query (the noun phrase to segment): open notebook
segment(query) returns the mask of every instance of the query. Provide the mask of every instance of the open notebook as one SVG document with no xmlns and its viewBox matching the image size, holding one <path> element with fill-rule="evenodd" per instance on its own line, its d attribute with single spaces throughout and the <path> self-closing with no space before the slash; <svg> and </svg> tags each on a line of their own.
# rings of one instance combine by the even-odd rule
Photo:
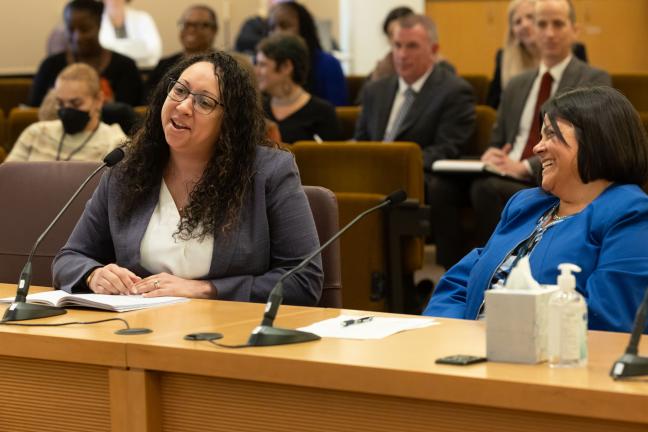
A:
<svg viewBox="0 0 648 432">
<path fill-rule="evenodd" d="M 63 307 L 76 306 L 100 309 L 117 312 L 122 312 L 165 305 L 184 302 L 190 300 L 183 297 L 163 297 L 145 298 L 140 295 L 116 295 L 94 294 L 70 294 L 64 291 L 57 290 L 38 293 L 27 295 L 27 302 L 52 306 Z M 1 298 L 0 303 L 12 303 L 15 297 Z"/>
<path fill-rule="evenodd" d="M 527 180 L 521 179 L 511 176 L 500 171 L 495 167 L 478 160 L 464 160 L 460 159 L 452 160 L 443 159 L 435 161 L 432 165 L 432 172 L 440 174 L 484 174 L 497 176 L 522 183 L 531 183 Z"/>
</svg>

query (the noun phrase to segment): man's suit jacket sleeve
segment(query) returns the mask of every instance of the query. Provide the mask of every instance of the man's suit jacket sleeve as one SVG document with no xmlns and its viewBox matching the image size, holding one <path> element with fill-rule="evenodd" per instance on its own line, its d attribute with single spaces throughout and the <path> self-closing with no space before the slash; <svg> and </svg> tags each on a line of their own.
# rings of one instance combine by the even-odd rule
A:
<svg viewBox="0 0 648 432">
<path fill-rule="evenodd" d="M 372 99 L 373 99 L 369 92 L 365 92 L 363 96 L 363 104 L 358 118 L 356 122 L 354 137 L 358 141 L 368 140 L 372 140 L 369 130 L 368 122 L 371 115 L 370 108 L 373 102 Z"/>
<path fill-rule="evenodd" d="M 423 147 L 424 168 L 429 171 L 433 162 L 440 159 L 458 158 L 463 152 L 475 129 L 475 102 L 473 92 L 469 84 L 462 80 L 460 80 L 453 91 L 446 95 L 446 102 L 438 114 L 440 116 L 435 133 L 428 144 Z"/>
</svg>

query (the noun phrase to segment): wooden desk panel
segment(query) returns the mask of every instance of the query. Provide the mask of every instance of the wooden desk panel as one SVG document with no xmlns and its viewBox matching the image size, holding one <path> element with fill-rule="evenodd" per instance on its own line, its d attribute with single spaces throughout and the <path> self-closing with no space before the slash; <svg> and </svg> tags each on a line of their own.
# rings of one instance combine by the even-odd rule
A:
<svg viewBox="0 0 648 432">
<path fill-rule="evenodd" d="M 111 425 L 108 368 L 86 364 L 39 360 L 24 358 L 0 356 L 0 423 L 0 429 L 4 432 L 38 432 L 67 431 L 71 432 L 110 431 Z"/>
<path fill-rule="evenodd" d="M 116 323 L 56 328 L 0 327 L 0 385 L 7 390 L 0 398 L 0 424 L 11 424 L 13 411 L 24 409 L 16 400 L 38 405 L 34 395 L 42 394 L 47 401 L 87 400 L 88 407 L 77 410 L 72 404 L 56 418 L 59 423 L 74 425 L 87 420 L 98 426 L 87 430 L 105 430 L 120 431 L 247 430 L 322 431 L 345 429 L 359 431 L 440 430 L 513 430 L 620 431 L 647 430 L 648 382 L 613 382 L 607 374 L 614 360 L 623 352 L 629 335 L 590 331 L 590 366 L 577 369 L 549 369 L 546 364 L 526 365 L 487 363 L 464 367 L 435 365 L 434 358 L 456 353 L 484 355 L 484 323 L 442 319 L 440 325 L 399 334 L 375 342 L 329 339 L 296 345 L 234 349 L 219 348 L 206 342 L 192 342 L 181 339 L 186 332 L 217 331 L 225 333 L 224 344 L 243 343 L 260 320 L 264 305 L 213 301 L 192 301 L 184 304 L 119 314 L 78 310 L 42 321 L 87 320 L 118 316 L 128 319 L 132 326 L 148 326 L 155 330 L 153 334 L 128 337 L 114 335 Z M 292 329 L 341 314 L 341 310 L 282 306 L 276 325 Z M 16 425 L 13 430 L 53 430 L 42 419 L 60 407 L 50 402 L 40 404 L 28 423 Z M 75 393 L 76 387 L 90 389 L 97 399 Z M 640 352 L 648 356 L 648 338 L 641 343 Z M 76 379 L 83 380 L 74 385 L 62 384 Z M 20 384 L 26 375 L 30 384 Z"/>
<path fill-rule="evenodd" d="M 205 382 L 213 383 L 208 388 L 218 388 L 226 382 L 248 383 L 251 387 L 243 393 L 248 394 L 264 382 L 273 388 L 269 394 L 291 388 L 297 404 L 305 403 L 324 389 L 340 393 L 349 392 L 354 398 L 386 399 L 394 408 L 416 400 L 428 407 L 423 411 L 433 413 L 438 409 L 481 412 L 475 425 L 481 423 L 484 416 L 503 422 L 498 427 L 514 427 L 518 418 L 520 427 L 531 419 L 539 429 L 558 426 L 569 428 L 569 424 L 583 422 L 580 426 L 592 429 L 597 424 L 609 427 L 634 429 L 635 425 L 626 422 L 648 423 L 648 415 L 644 408 L 648 400 L 648 383 L 613 382 L 607 375 L 614 360 L 624 351 L 628 335 L 590 331 L 590 366 L 580 369 L 550 369 L 546 364 L 526 365 L 487 363 L 464 367 L 435 365 L 434 358 L 459 353 L 484 355 L 484 323 L 458 320 L 441 320 L 441 325 L 400 334 L 378 341 L 353 341 L 330 339 L 297 345 L 229 350 L 205 343 L 190 347 L 184 342 L 167 340 L 163 346 L 155 344 L 133 344 L 128 347 L 129 363 L 138 367 L 168 372 L 160 374 L 162 401 L 181 393 L 182 386 L 203 388 Z M 294 328 L 337 315 L 340 311 L 311 308 L 309 314 L 282 317 L 281 325 Z M 227 331 L 225 342 L 243 343 L 256 323 L 236 325 Z M 260 408 L 268 397 L 261 393 L 256 395 Z M 214 394 L 213 403 L 223 400 L 224 394 Z M 642 352 L 648 352 L 648 339 L 642 343 Z"/>
</svg>

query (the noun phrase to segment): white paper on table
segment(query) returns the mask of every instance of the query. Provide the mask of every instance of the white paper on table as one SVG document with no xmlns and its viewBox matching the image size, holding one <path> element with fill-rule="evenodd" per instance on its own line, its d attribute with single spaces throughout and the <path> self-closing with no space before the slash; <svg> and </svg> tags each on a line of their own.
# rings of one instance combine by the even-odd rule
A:
<svg viewBox="0 0 648 432">
<path fill-rule="evenodd" d="M 340 315 L 340 316 L 315 323 L 305 327 L 299 328 L 299 330 L 310 332 L 322 337 L 366 340 L 367 339 L 381 339 L 399 332 L 421 328 L 439 324 L 439 322 L 432 318 L 402 318 L 374 316 L 371 321 L 350 325 L 345 327 L 341 324 L 347 320 L 357 319 L 363 316 L 353 315 Z"/>
</svg>

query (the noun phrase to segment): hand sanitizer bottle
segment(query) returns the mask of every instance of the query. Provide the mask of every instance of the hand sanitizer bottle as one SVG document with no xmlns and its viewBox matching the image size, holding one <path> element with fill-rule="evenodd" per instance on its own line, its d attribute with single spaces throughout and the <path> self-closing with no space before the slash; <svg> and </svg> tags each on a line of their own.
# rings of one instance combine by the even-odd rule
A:
<svg viewBox="0 0 648 432">
<path fill-rule="evenodd" d="M 549 366 L 554 367 L 573 367 L 587 365 L 587 307 L 584 297 L 576 291 L 576 280 L 572 272 L 581 272 L 580 268 L 576 264 L 564 263 L 557 266 L 561 272 L 557 279 L 559 290 L 554 293 L 549 300 L 548 327 L 548 350 Z"/>
</svg>

